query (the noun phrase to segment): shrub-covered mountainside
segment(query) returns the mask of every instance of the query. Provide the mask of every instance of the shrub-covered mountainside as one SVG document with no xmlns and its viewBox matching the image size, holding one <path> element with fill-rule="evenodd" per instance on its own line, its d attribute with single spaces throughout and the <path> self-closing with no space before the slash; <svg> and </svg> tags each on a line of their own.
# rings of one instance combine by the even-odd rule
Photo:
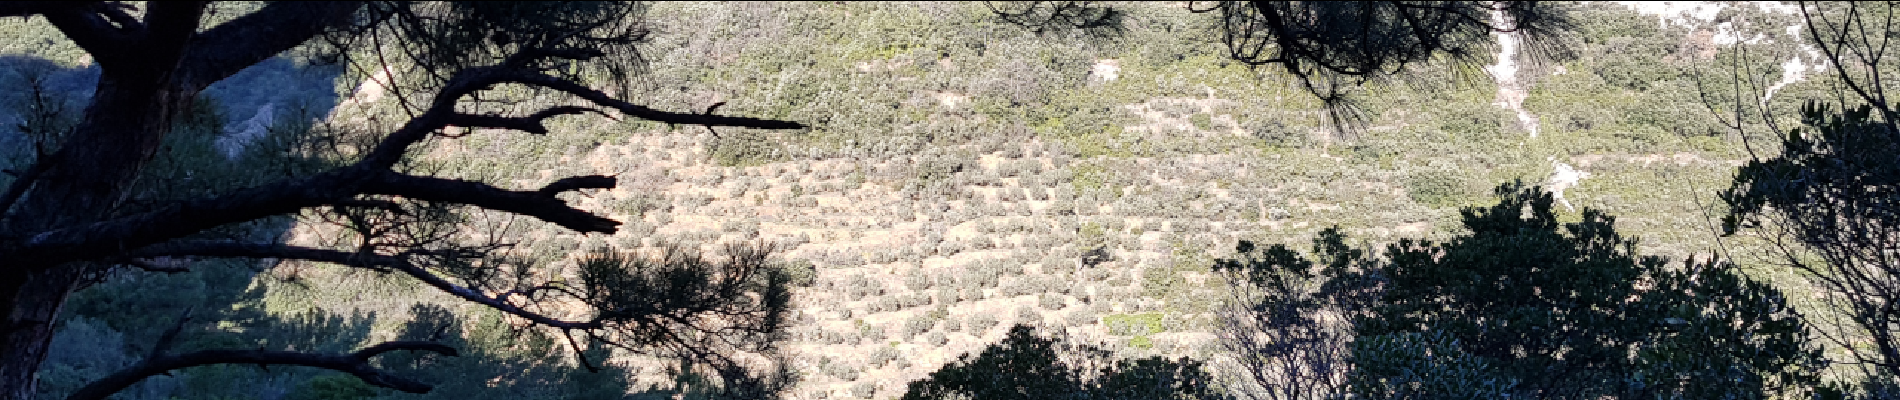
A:
<svg viewBox="0 0 1900 400">
<path fill-rule="evenodd" d="M 1607 212 L 1638 253 L 1678 259 L 1725 249 L 1748 255 L 1748 243 L 1717 237 L 1718 191 L 1768 138 L 1737 136 L 1705 94 L 1731 81 L 1717 61 L 1734 40 L 1728 26 L 1691 18 L 1674 23 L 1609 2 L 1568 5 L 1576 24 L 1562 40 L 1571 52 L 1542 58 L 1516 53 L 1511 82 L 1500 86 L 1492 70 L 1429 64 L 1357 89 L 1360 125 L 1333 125 L 1319 101 L 1276 67 L 1251 68 L 1230 59 L 1210 16 L 1165 3 L 1124 4 L 1120 32 L 1033 31 L 1001 21 L 982 3 L 814 2 L 658 3 L 645 12 L 653 28 L 642 71 L 609 91 L 662 110 L 701 110 L 804 122 L 812 129 L 783 132 L 579 118 L 552 119 L 548 135 L 476 131 L 455 139 L 433 138 L 403 164 L 410 171 L 532 189 L 569 175 L 614 175 L 621 185 L 569 200 L 625 224 L 615 235 L 577 234 L 531 218 L 476 212 L 465 215 L 467 234 L 508 238 L 511 255 L 535 264 L 570 265 L 599 251 L 655 252 L 673 246 L 711 252 L 738 241 L 772 244 L 797 285 L 783 357 L 795 377 L 788 398 L 898 398 L 910 384 L 1010 336 L 1017 324 L 1126 357 L 1190 357 L 1220 368 L 1217 311 L 1230 283 L 1213 269 L 1242 240 L 1300 246 L 1332 226 L 1356 245 L 1381 245 L 1405 238 L 1443 239 L 1465 233 L 1459 209 L 1495 205 L 1492 188 L 1513 180 L 1557 190 L 1556 221 L 1582 222 L 1585 207 Z M 103 280 L 75 296 L 41 377 L 42 394 L 57 395 L 142 358 L 182 314 L 228 309 L 187 329 L 202 341 L 343 350 L 418 333 L 422 322 L 458 333 L 465 357 L 401 361 L 418 378 L 450 383 L 428 397 L 492 398 L 667 395 L 698 390 L 699 380 L 673 363 L 628 353 L 609 357 L 601 374 L 587 374 L 557 335 L 521 328 L 495 313 L 388 275 L 300 264 L 264 269 L 236 262 L 177 275 Z M 405 94 L 379 82 L 423 80 L 401 65 L 333 65 L 292 52 L 208 89 L 204 128 L 166 149 L 202 163 L 237 163 L 244 149 L 305 129 L 386 128 L 403 121 Z M 226 365 L 149 379 L 121 398 L 410 398 L 327 371 Z M 40 20 L 2 20 L 8 126 L 28 118 L 29 80 L 73 108 L 98 75 L 79 51 Z M 1777 85 L 1773 99 L 1827 98 L 1819 71 Z M 340 232 L 293 225 L 279 235 L 291 243 L 335 243 Z M 497 100 L 523 111 L 548 105 L 548 99 L 500 94 Z M 1758 43 L 1794 42 L 1776 27 Z M 1786 282 L 1770 270 L 1743 268 L 1761 279 Z M 1783 287 L 1799 306 L 1800 288 Z"/>
</svg>

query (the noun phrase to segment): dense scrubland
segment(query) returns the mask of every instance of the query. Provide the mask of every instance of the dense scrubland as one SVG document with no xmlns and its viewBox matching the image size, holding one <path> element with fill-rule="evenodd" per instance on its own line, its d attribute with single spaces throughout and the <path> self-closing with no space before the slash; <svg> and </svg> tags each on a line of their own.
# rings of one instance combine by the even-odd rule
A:
<svg viewBox="0 0 1900 400">
<path fill-rule="evenodd" d="M 1280 70 L 1231 61 L 1210 19 L 1173 4 L 1126 4 L 1120 32 L 1032 31 L 1000 20 L 982 3 L 662 3 L 646 12 L 654 33 L 641 50 L 645 68 L 626 82 L 590 82 L 658 109 L 707 111 L 806 122 L 809 130 L 773 131 L 575 117 L 551 120 L 545 136 L 477 129 L 428 140 L 400 166 L 407 171 L 529 189 L 574 175 L 615 175 L 620 186 L 567 198 L 625 224 L 614 234 L 578 234 L 533 218 L 480 210 L 436 210 L 462 227 L 446 234 L 500 238 L 511 261 L 556 277 L 598 254 L 718 253 L 733 243 L 766 246 L 794 289 L 777 360 L 786 398 L 893 398 L 956 389 L 1016 353 L 1041 351 L 1080 366 L 1055 393 L 1132 387 L 1160 375 L 1209 388 L 1192 396 L 1270 395 L 1244 372 L 1260 363 L 1227 344 L 1253 295 L 1235 294 L 1275 281 L 1244 265 L 1295 265 L 1307 258 L 1368 271 L 1401 271 L 1430 262 L 1403 258 L 1406 249 L 1465 243 L 1495 227 L 1474 220 L 1549 231 L 1535 246 L 1597 246 L 1549 265 L 1586 259 L 1640 283 L 1629 291 L 1726 281 L 1728 275 L 1668 275 L 1717 257 L 1733 261 L 1734 273 L 1773 284 L 1773 289 L 1742 285 L 1727 297 L 1774 303 L 1775 288 L 1812 321 L 1831 320 L 1811 287 L 1774 262 L 1773 243 L 1720 234 L 1726 204 L 1718 195 L 1749 160 L 1778 152 L 1779 135 L 1725 126 L 1723 104 L 1752 96 L 1728 91 L 1736 64 L 1771 73 L 1747 77 L 1772 84 L 1789 58 L 1821 66 L 1787 31 L 1799 18 L 1756 9 L 1756 26 L 1688 19 L 1675 23 L 1602 1 L 1565 6 L 1575 20 L 1565 54 L 1523 62 L 1518 77 L 1526 123 L 1484 69 L 1429 63 L 1356 89 L 1360 125 L 1333 124 L 1325 106 Z M 576 354 L 560 335 L 388 274 L 302 262 L 199 261 L 191 273 L 109 275 L 74 295 L 40 377 L 45 396 L 58 396 L 165 347 L 259 347 L 341 351 L 396 338 L 441 340 L 462 348 L 462 357 L 402 356 L 381 363 L 394 372 L 437 384 L 429 395 L 395 393 L 325 370 L 226 364 L 146 379 L 119 398 L 590 398 L 700 396 L 717 392 L 705 372 L 663 356 L 597 348 Z M 427 80 L 399 63 L 338 65 L 292 52 L 214 86 L 159 157 L 167 186 L 241 179 L 266 157 L 252 151 L 323 133 L 394 130 L 411 110 L 398 86 Z M 7 21 L 8 100 L 16 106 L 43 97 L 78 108 L 97 74 L 86 57 L 40 20 Z M 1463 358 L 1420 365 L 1362 355 L 1361 369 L 1394 368 L 1426 376 L 1409 378 L 1482 396 L 1512 391 L 1473 383 L 1519 370 Z M 1800 100 L 1834 98 L 1825 70 L 1780 85 L 1764 103 L 1773 120 L 1796 126 Z M 237 233 L 317 246 L 348 242 L 350 234 L 307 217 L 251 226 Z M 1808 382 L 1807 372 L 1851 382 L 1856 371 L 1792 355 L 1749 364 L 1774 385 Z M 500 109 L 526 113 L 566 100 L 503 90 L 487 100 Z M 1400 335 L 1369 342 L 1396 354 L 1445 352 L 1443 340 Z M 1793 354 L 1826 348 L 1825 356 L 1845 361 L 1846 351 L 1787 327 L 1778 333 Z M 1342 271 L 1309 274 L 1282 294 L 1313 290 L 1326 277 L 1357 276 Z M 1508 295 L 1447 284 L 1428 296 Z M 1749 55 L 1723 37 L 1761 33 Z M 1531 186 L 1565 183 L 1557 204 Z M 336 133 L 335 154 L 346 157 L 355 135 Z M 1588 173 L 1578 182 L 1552 180 L 1565 168 Z M 1322 314 L 1423 312 L 1339 308 Z M 1582 345 L 1558 343 L 1554 363 Z M 1477 280 L 1480 272 L 1441 278 L 1453 283 Z M 37 78 L 40 92 L 15 90 Z M 1682 293 L 1730 293 L 1698 286 Z M 1801 388 L 1771 395 L 1806 396 Z"/>
</svg>

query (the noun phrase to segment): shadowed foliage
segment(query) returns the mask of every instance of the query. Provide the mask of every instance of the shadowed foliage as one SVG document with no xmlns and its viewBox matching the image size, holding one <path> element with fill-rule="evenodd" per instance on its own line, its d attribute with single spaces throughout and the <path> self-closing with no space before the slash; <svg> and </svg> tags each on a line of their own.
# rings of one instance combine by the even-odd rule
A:
<svg viewBox="0 0 1900 400">
<path fill-rule="evenodd" d="M 1817 387 L 1822 358 L 1803 321 L 1772 286 L 1737 275 L 1727 263 L 1689 261 L 1673 268 L 1661 258 L 1636 254 L 1633 241 L 1616 233 L 1613 217 L 1585 209 L 1580 223 L 1558 223 L 1550 193 L 1519 185 L 1503 185 L 1498 205 L 1462 211 L 1466 233 L 1444 242 L 1402 240 L 1374 259 L 1362 259 L 1333 233 L 1316 240 L 1316 250 L 1327 265 L 1323 270 L 1280 246 L 1260 250 L 1247 243 L 1237 250 L 1253 261 L 1221 264 L 1264 292 L 1241 313 L 1279 343 L 1249 342 L 1256 335 L 1242 330 L 1224 335 L 1252 370 L 1251 380 L 1283 399 L 1327 394 L 1292 394 L 1288 388 L 1346 391 L 1363 398 L 1445 398 L 1441 396 L 1585 399 L 1613 396 L 1620 398 L 1771 398 L 1808 393 Z M 1350 356 L 1340 355 L 1340 346 L 1350 346 Z M 1349 318 L 1350 326 L 1326 322 Z"/>
<path fill-rule="evenodd" d="M 942 399 L 1129 399 L 1221 399 L 1212 389 L 1213 379 L 1202 369 L 1202 363 L 1185 358 L 1174 360 L 1158 357 L 1134 360 L 1114 359 L 1110 353 L 1090 346 L 1071 344 L 1059 339 L 1038 336 L 1031 327 L 1018 325 L 1010 329 L 1004 340 L 972 356 L 967 354 L 924 379 L 910 383 L 902 400 Z"/>
</svg>

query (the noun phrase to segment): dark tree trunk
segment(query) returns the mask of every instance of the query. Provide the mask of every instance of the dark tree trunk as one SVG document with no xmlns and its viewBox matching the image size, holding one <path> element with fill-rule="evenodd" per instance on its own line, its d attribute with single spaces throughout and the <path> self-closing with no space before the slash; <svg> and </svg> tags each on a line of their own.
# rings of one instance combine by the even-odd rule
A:
<svg viewBox="0 0 1900 400">
<path fill-rule="evenodd" d="M 108 90 L 109 84 L 102 82 L 98 98 L 88 111 L 85 123 L 56 154 L 52 160 L 85 160 L 89 162 L 56 162 L 20 205 L 15 214 L 16 232 L 33 232 L 55 227 L 86 223 L 110 216 L 121 202 L 131 194 L 126 191 L 169 130 L 169 119 L 155 114 L 188 104 L 189 98 L 147 90 L 143 93 L 125 93 Z M 32 399 L 35 371 L 45 357 L 54 327 L 53 321 L 80 277 L 94 264 L 81 262 L 51 267 L 14 265 L 11 269 L 39 270 L 25 273 L 10 271 L 0 281 L 11 287 L 0 300 L 0 310 L 7 310 L 5 345 L 0 347 L 0 391 L 8 399 Z M 133 97 L 155 104 L 167 104 L 160 107 L 122 107 L 136 102 L 123 97 Z M 109 104 L 117 96 L 122 104 Z"/>
<path fill-rule="evenodd" d="M 54 329 L 53 323 L 69 293 L 80 276 L 79 264 L 40 271 L 23 277 L 8 277 L 9 291 L 4 345 L 0 347 L 0 399 L 32 399 L 35 394 L 36 371 L 46 357 Z"/>
<path fill-rule="evenodd" d="M 5 232 L 15 235 L 89 223 L 113 216 L 130 193 L 129 189 L 170 131 L 172 117 L 188 107 L 199 88 L 181 88 L 173 77 L 203 6 L 176 8 L 154 7 L 148 17 L 146 35 L 118 43 L 122 57 L 100 58 L 102 76 L 81 121 L 52 154 L 38 162 L 48 163 L 45 172 L 20 201 L 7 220 Z M 58 265 L 25 265 L 11 259 L 0 274 L 0 303 L 5 341 L 0 343 L 0 399 L 29 399 L 35 396 L 36 371 L 47 355 L 59 311 L 81 277 L 97 265 L 85 261 Z"/>
<path fill-rule="evenodd" d="M 46 358 L 66 298 L 104 268 L 144 254 L 191 256 L 296 258 L 384 270 L 394 268 L 457 297 L 568 331 L 603 330 L 604 320 L 564 321 L 522 309 L 508 299 L 514 292 L 493 295 L 459 286 L 398 256 L 364 257 L 367 253 L 223 243 L 208 247 L 171 242 L 216 226 L 293 213 L 302 208 L 336 205 L 361 194 L 461 204 L 531 216 L 581 232 L 615 233 L 618 222 L 573 207 L 555 196 L 566 191 L 614 188 L 611 176 L 570 177 L 533 191 L 508 190 L 477 182 L 400 174 L 389 169 L 415 144 L 448 125 L 546 133 L 545 119 L 602 110 L 562 105 L 517 118 L 456 112 L 457 100 L 499 84 L 521 84 L 563 92 L 633 117 L 672 124 L 805 130 L 797 122 L 662 111 L 620 100 L 572 81 L 542 73 L 537 66 L 555 60 L 579 61 L 601 56 L 595 50 L 550 48 L 518 53 L 495 65 L 458 71 L 426 111 L 389 134 L 358 162 L 315 175 L 171 203 L 149 210 L 125 210 L 128 199 L 149 194 L 133 192 L 134 184 L 172 129 L 172 118 L 186 112 L 199 90 L 324 33 L 365 34 L 352 28 L 363 2 L 276 2 L 207 30 L 197 29 L 207 5 L 201 2 L 146 2 L 142 22 L 123 5 L 100 2 L 0 2 L 0 17 L 40 15 L 97 60 L 103 73 L 79 125 L 19 178 L 20 183 L 0 193 L 0 400 L 34 398 L 37 371 Z M 213 364 L 284 364 L 312 366 L 348 372 L 373 385 L 414 392 L 427 390 L 427 386 L 391 379 L 366 362 L 367 358 L 392 350 L 427 350 L 453 355 L 452 349 L 386 342 L 348 355 L 325 356 L 265 351 L 211 351 L 180 355 L 156 355 L 79 392 L 79 397 L 102 398 L 147 376 L 174 369 Z M 779 299 L 765 302 L 765 312 L 740 308 L 739 315 L 764 314 L 730 328 L 742 332 L 777 332 Z M 677 345 L 701 345 L 681 338 Z M 721 308 L 709 312 L 735 316 Z"/>
</svg>

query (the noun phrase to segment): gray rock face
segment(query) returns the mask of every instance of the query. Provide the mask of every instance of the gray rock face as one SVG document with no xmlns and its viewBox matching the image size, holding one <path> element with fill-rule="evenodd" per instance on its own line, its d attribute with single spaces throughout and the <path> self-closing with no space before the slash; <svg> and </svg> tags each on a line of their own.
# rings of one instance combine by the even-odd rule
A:
<svg viewBox="0 0 1900 400">
<path fill-rule="evenodd" d="M 219 149 L 229 159 L 236 159 L 250 143 L 268 134 L 270 128 L 275 122 L 275 108 L 274 103 L 266 103 L 259 106 L 255 114 L 247 120 L 225 126 L 225 135 L 219 138 L 217 145 Z"/>
</svg>

